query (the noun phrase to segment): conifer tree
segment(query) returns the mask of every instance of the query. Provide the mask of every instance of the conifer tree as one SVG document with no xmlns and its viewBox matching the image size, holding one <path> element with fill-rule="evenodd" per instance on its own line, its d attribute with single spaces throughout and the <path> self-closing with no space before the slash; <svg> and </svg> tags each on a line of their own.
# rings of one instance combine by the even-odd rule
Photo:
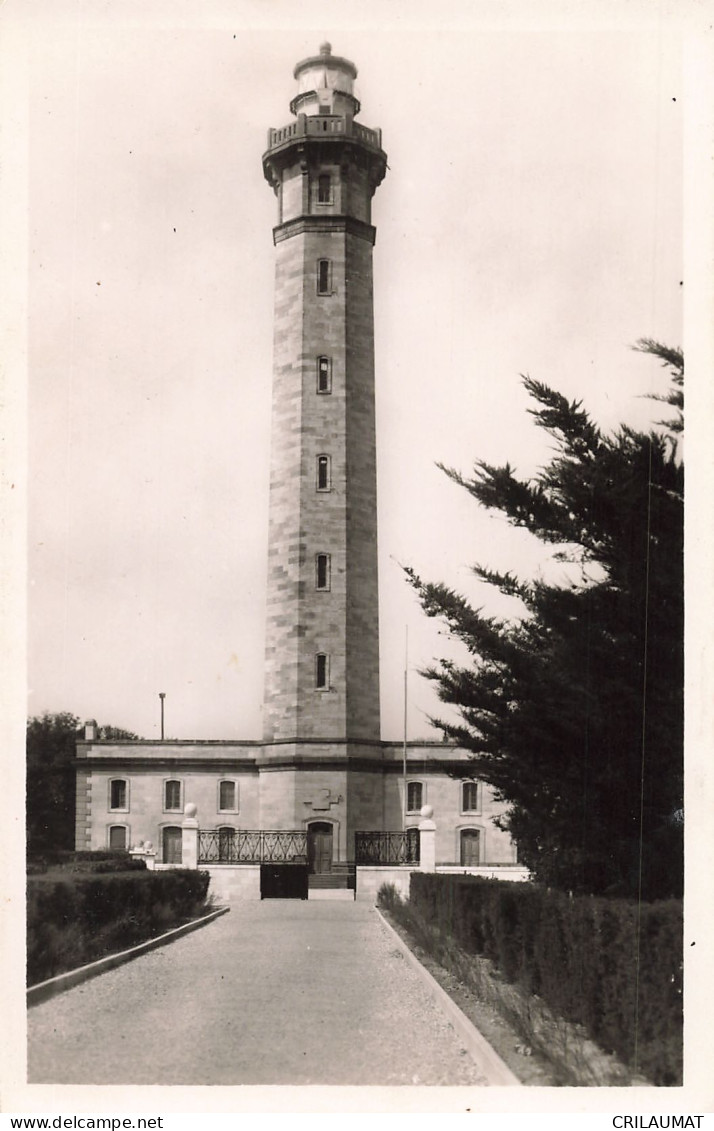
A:
<svg viewBox="0 0 714 1131">
<path fill-rule="evenodd" d="M 533 480 L 520 480 L 509 464 L 497 467 L 478 460 L 471 477 L 442 468 L 481 504 L 557 548 L 556 559 L 575 564 L 567 583 L 528 580 L 475 565 L 477 577 L 520 601 L 524 615 L 510 618 L 489 617 L 447 586 L 425 582 L 411 569 L 406 570 L 427 615 L 441 618 L 471 654 L 467 666 L 442 659 L 422 674 L 435 681 L 440 699 L 459 708 L 460 723 L 433 722 L 473 756 L 474 770 L 509 805 L 502 824 L 518 842 L 519 858 L 541 882 L 567 890 L 655 898 L 682 894 L 683 742 L 683 467 L 677 443 L 682 421 L 682 353 L 645 338 L 635 347 L 660 358 L 672 374 L 672 393 L 663 399 L 676 410 L 676 419 L 642 433 L 622 424 L 612 435 L 604 434 L 581 406 L 536 380 L 524 378 L 536 423 L 555 439 L 555 455 Z"/>
</svg>

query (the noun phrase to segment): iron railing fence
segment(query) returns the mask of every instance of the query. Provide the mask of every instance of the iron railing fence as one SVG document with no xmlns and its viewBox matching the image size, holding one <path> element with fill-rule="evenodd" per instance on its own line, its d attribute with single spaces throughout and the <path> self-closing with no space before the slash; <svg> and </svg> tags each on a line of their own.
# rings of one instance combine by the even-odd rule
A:
<svg viewBox="0 0 714 1131">
<path fill-rule="evenodd" d="M 308 860 L 307 830 L 242 830 L 227 828 L 199 830 L 198 864 L 248 864 L 267 863 L 306 864 Z M 355 833 L 355 865 L 418 865 L 420 857 L 418 828 L 411 828 L 404 831 L 371 831 Z"/>
<path fill-rule="evenodd" d="M 307 834 L 305 830 L 241 830 L 225 828 L 199 831 L 198 864 L 224 863 L 228 864 L 251 863 L 284 863 L 307 864 Z"/>
<path fill-rule="evenodd" d="M 416 827 L 401 831 L 388 832 L 379 831 L 355 832 L 355 861 L 357 865 L 415 865 L 419 863 L 420 856 L 419 847 L 419 831 Z"/>
</svg>

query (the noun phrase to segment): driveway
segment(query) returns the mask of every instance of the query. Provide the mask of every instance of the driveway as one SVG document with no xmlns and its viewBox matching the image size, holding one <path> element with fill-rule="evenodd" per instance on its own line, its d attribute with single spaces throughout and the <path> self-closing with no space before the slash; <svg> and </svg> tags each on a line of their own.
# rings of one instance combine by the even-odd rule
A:
<svg viewBox="0 0 714 1131">
<path fill-rule="evenodd" d="M 28 1010 L 28 1082 L 33 1083 L 88 1084 L 225 1085 L 485 1085 L 487 1081 L 415 971 L 406 962 L 371 906 L 349 902 L 275 900 L 233 904 L 230 912 L 201 929 Z"/>
</svg>

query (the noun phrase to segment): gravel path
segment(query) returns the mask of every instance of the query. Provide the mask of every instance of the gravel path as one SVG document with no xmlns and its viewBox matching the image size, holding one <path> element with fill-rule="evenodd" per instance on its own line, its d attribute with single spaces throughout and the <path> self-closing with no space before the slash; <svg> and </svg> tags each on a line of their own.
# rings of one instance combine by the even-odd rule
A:
<svg viewBox="0 0 714 1131">
<path fill-rule="evenodd" d="M 289 900 L 234 904 L 229 913 L 203 928 L 28 1010 L 28 1077 L 29 1083 L 193 1085 L 197 1084 L 482 1085 L 489 1083 L 463 1047 L 451 1025 L 397 949 L 372 908 L 358 903 Z"/>
</svg>

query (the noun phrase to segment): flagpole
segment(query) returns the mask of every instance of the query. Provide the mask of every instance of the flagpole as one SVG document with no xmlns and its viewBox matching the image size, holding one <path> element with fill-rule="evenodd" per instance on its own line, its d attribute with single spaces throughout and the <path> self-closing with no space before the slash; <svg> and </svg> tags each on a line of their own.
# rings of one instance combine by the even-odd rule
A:
<svg viewBox="0 0 714 1131">
<path fill-rule="evenodd" d="M 407 705 L 408 701 L 407 692 L 408 660 L 408 624 L 405 628 L 405 649 L 404 672 L 404 707 L 403 730 L 403 829 L 406 832 L 407 812 Z"/>
</svg>

